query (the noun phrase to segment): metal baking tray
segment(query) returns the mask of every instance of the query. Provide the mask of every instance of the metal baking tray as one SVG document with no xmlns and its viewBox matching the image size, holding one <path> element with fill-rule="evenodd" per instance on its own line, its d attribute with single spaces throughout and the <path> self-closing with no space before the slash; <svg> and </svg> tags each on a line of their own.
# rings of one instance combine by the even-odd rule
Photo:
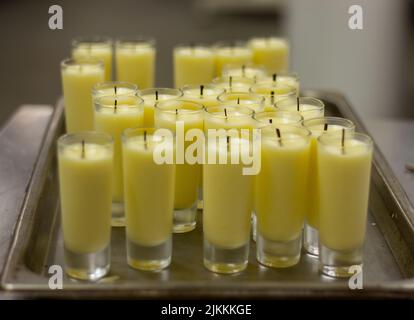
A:
<svg viewBox="0 0 414 320">
<path fill-rule="evenodd" d="M 257 264 L 255 257 L 255 243 L 251 241 L 251 250 L 248 268 L 242 273 L 235 275 L 220 275 L 209 272 L 203 266 L 201 211 L 198 215 L 199 223 L 194 232 L 174 235 L 172 265 L 167 269 L 157 273 L 139 271 L 129 268 L 126 262 L 125 237 L 125 228 L 113 228 L 112 239 L 112 266 L 110 275 L 95 283 L 77 281 L 64 277 L 63 290 L 50 290 L 48 269 L 52 265 L 63 265 L 63 247 L 60 225 L 59 198 L 56 153 L 56 140 L 64 132 L 63 103 L 61 99 L 56 107 L 45 138 L 18 221 L 1 281 L 3 289 L 10 293 L 31 297 L 114 298 L 286 298 L 361 297 L 414 297 L 414 209 L 379 150 L 375 146 L 366 240 L 364 250 L 363 290 L 349 290 L 348 280 L 328 278 L 319 274 L 317 260 L 304 253 L 298 266 L 286 269 L 268 269 Z M 326 103 L 326 114 L 345 117 L 353 121 L 360 132 L 366 132 L 365 128 L 343 96 L 334 92 L 309 90 L 304 95 L 318 97 Z"/>
</svg>

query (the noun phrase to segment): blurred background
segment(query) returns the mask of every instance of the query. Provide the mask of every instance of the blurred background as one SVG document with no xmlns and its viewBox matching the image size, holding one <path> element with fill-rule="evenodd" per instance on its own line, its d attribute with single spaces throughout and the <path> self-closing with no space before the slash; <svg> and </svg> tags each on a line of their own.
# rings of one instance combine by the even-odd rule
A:
<svg viewBox="0 0 414 320">
<path fill-rule="evenodd" d="M 106 1 L 91 0 L 53 1 L 17 1 L 3 0 L 0 4 L 0 33 L 3 43 L 0 53 L 0 84 L 2 95 L 0 110 L 0 124 L 4 123 L 14 110 L 23 103 L 42 103 L 53 104 L 61 94 L 59 62 L 70 55 L 70 43 L 72 38 L 83 35 L 105 35 L 112 36 L 144 34 L 157 38 L 157 86 L 172 86 L 172 47 L 178 43 L 196 41 L 211 43 L 220 40 L 247 39 L 252 36 L 281 35 L 290 39 L 292 48 L 291 69 L 299 73 L 304 88 L 333 89 L 344 93 L 369 127 L 371 122 L 378 118 L 414 116 L 414 110 L 411 105 L 413 82 L 413 27 L 413 1 L 405 0 L 284 0 L 128 0 Z M 62 5 L 64 30 L 48 30 L 48 7 L 54 4 Z M 363 9 L 363 30 L 349 30 L 348 25 L 348 7 L 358 3 Z"/>
</svg>

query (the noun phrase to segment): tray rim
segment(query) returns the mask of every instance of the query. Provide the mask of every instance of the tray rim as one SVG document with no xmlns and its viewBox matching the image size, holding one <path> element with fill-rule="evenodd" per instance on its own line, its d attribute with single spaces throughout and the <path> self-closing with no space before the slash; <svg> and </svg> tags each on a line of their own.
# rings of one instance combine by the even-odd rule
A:
<svg viewBox="0 0 414 320">
<path fill-rule="evenodd" d="M 45 178 L 42 174 L 42 169 L 51 156 L 47 151 L 56 138 L 56 129 L 62 120 L 63 107 L 63 99 L 60 98 L 56 106 L 37 160 L 20 214 L 16 224 L 1 280 L 1 286 L 4 290 L 20 295 L 28 295 L 62 297 L 101 297 L 105 298 L 114 297 L 145 298 L 158 297 L 216 297 L 250 297 L 277 298 L 300 297 L 304 298 L 327 297 L 381 297 L 385 298 L 408 297 L 414 298 L 414 278 L 387 282 L 382 285 L 371 286 L 358 291 L 350 290 L 346 288 L 332 287 L 327 286 L 321 287 L 314 283 L 310 285 L 296 284 L 285 285 L 281 283 L 277 288 L 261 284 L 257 287 L 244 283 L 238 286 L 234 284 L 205 286 L 205 283 L 178 284 L 173 282 L 161 287 L 155 285 L 141 288 L 127 288 L 106 287 L 98 288 L 95 283 L 80 289 L 46 290 L 32 285 L 30 288 L 13 282 L 11 278 L 14 267 L 18 266 L 22 253 L 25 249 L 25 238 L 20 236 L 30 229 L 30 222 L 33 218 L 36 200 L 41 195 L 41 190 L 36 190 L 33 186 L 43 182 Z M 405 237 L 414 234 L 414 222 L 407 213 L 413 210 L 408 197 L 395 177 L 384 157 L 376 145 L 375 147 L 374 158 L 374 165 L 385 184 L 386 191 L 391 194 L 398 210 L 399 216 L 397 227 L 403 235 L 407 243 L 413 242 L 410 252 L 414 257 L 414 237 Z M 306 95 L 315 96 L 337 105 L 344 117 L 348 118 L 357 125 L 357 131 L 368 132 L 343 95 L 338 92 L 323 90 L 305 90 Z M 399 228 L 403 226 L 403 231 Z"/>
</svg>

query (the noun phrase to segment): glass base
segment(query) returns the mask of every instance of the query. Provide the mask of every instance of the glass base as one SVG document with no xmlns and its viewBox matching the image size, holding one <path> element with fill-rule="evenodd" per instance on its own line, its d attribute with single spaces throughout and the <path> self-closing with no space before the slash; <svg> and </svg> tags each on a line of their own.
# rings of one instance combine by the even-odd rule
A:
<svg viewBox="0 0 414 320">
<path fill-rule="evenodd" d="M 258 232 L 257 237 L 257 259 L 259 263 L 265 266 L 275 268 L 285 268 L 290 267 L 295 265 L 299 262 L 300 258 L 302 241 L 302 235 L 291 241 L 287 242 L 279 242 L 273 241 L 266 239 Z"/>
<path fill-rule="evenodd" d="M 153 246 L 142 246 L 135 243 L 127 239 L 127 261 L 129 266 L 135 269 L 147 271 L 159 271 L 169 266 L 171 262 L 172 246 L 172 241 L 171 237 L 163 243 L 159 245 Z"/>
<path fill-rule="evenodd" d="M 124 208 L 124 204 L 123 202 L 119 202 L 113 201 L 112 206 L 112 213 L 111 226 L 116 227 L 125 227 L 125 219 Z"/>
<path fill-rule="evenodd" d="M 348 278 L 355 274 L 355 267 L 359 267 L 362 268 L 362 248 L 352 250 L 344 251 L 333 250 L 328 248 L 321 244 L 319 246 L 320 253 L 319 258 L 319 268 L 322 274 L 326 275 L 330 277 Z"/>
<path fill-rule="evenodd" d="M 249 247 L 249 242 L 242 246 L 238 248 L 233 249 L 229 249 L 219 248 L 211 244 L 204 238 L 204 266 L 209 270 L 216 273 L 231 274 L 240 272 L 246 269 L 248 263 Z"/>
<path fill-rule="evenodd" d="M 183 209 L 174 209 L 173 228 L 173 233 L 182 233 L 189 232 L 195 229 L 196 225 L 196 219 L 198 200 L 189 208 Z"/>
<path fill-rule="evenodd" d="M 257 219 L 256 215 L 254 211 L 252 211 L 251 221 L 252 231 L 252 238 L 255 243 L 257 240 Z"/>
<path fill-rule="evenodd" d="M 305 224 L 304 231 L 304 233 L 303 246 L 305 250 L 309 255 L 317 257 L 319 254 L 319 234 L 318 230 L 314 228 L 307 224 Z"/>
<path fill-rule="evenodd" d="M 82 254 L 73 252 L 66 248 L 64 249 L 65 263 L 65 271 L 68 276 L 75 279 L 82 280 L 92 281 L 96 281 L 108 274 L 110 267 L 110 244 L 106 248 L 98 252 L 92 253 Z"/>
</svg>

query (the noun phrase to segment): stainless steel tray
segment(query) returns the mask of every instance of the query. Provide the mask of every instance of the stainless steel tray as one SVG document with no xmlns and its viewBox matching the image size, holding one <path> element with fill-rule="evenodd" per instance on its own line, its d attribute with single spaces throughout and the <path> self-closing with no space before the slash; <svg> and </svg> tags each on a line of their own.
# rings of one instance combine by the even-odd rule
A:
<svg viewBox="0 0 414 320">
<path fill-rule="evenodd" d="M 224 298 L 228 297 L 243 298 L 266 298 L 367 297 L 414 297 L 414 210 L 407 197 L 391 171 L 379 150 L 375 147 L 366 242 L 364 252 L 363 290 L 349 290 L 347 281 L 327 278 L 318 274 L 317 261 L 304 253 L 299 264 L 293 268 L 282 270 L 268 269 L 257 264 L 255 257 L 255 243 L 251 242 L 251 252 L 248 269 L 241 274 L 229 276 L 213 274 L 205 269 L 202 262 L 202 228 L 200 220 L 197 229 L 189 234 L 174 235 L 172 264 L 168 269 L 158 273 L 139 272 L 128 267 L 126 261 L 124 228 L 113 228 L 112 243 L 112 268 L 109 276 L 96 283 L 87 283 L 64 278 L 63 290 L 50 290 L 48 286 L 49 277 L 48 270 L 50 265 L 63 265 L 63 251 L 60 224 L 59 201 L 56 161 L 56 140 L 63 132 L 63 102 L 59 101 L 48 129 L 16 228 L 12 244 L 1 281 L 3 288 L 8 292 L 25 296 L 80 297 L 177 298 Z M 309 91 L 304 94 L 322 99 L 326 104 L 326 114 L 350 118 L 356 125 L 358 131 L 366 131 L 343 96 L 337 93 L 321 91 Z"/>
</svg>

